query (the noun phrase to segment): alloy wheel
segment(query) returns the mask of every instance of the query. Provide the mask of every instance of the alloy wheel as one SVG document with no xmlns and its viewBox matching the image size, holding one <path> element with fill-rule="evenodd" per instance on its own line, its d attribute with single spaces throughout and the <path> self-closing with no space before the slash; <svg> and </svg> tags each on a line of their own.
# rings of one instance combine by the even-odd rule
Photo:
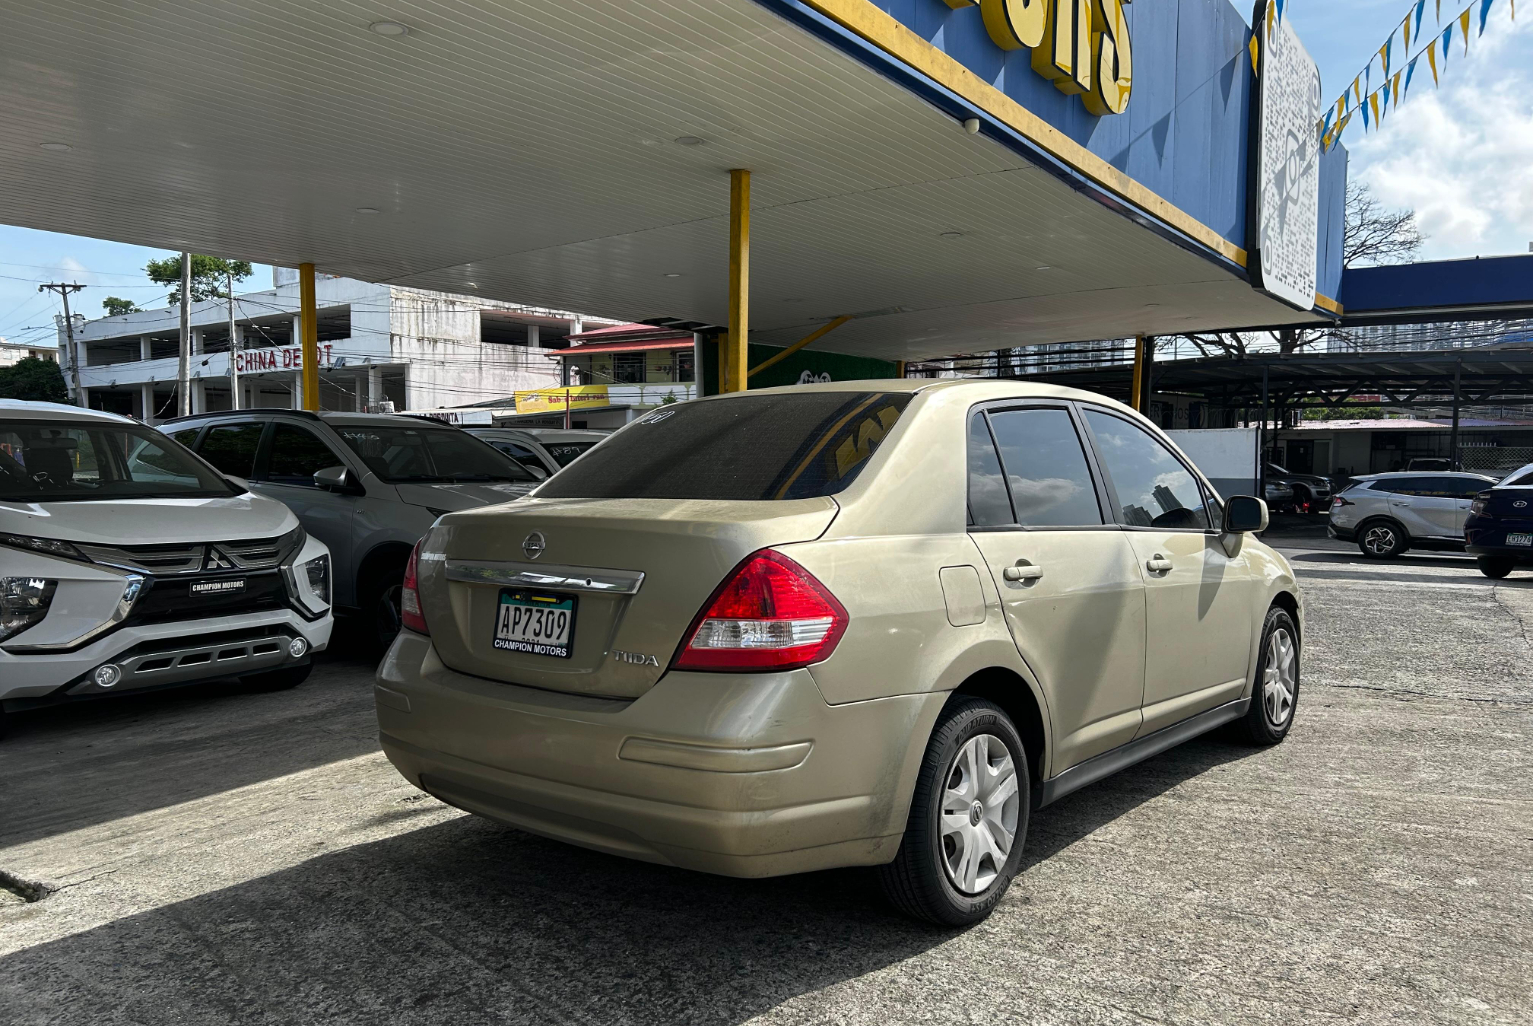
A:
<svg viewBox="0 0 1533 1026">
<path fill-rule="evenodd" d="M 956 753 L 946 775 L 939 824 L 943 866 L 952 885 L 963 893 L 973 895 L 986 891 L 1001 874 L 1015 840 L 1020 799 L 1016 768 L 1010 751 L 999 737 L 982 733 L 968 740 Z"/>
<path fill-rule="evenodd" d="M 1272 633 L 1269 639 L 1263 674 L 1263 699 L 1268 722 L 1275 728 L 1281 728 L 1292 713 L 1297 687 L 1297 659 L 1292 637 L 1286 629 L 1279 628 Z"/>
<path fill-rule="evenodd" d="M 1392 528 L 1381 525 L 1376 525 L 1365 531 L 1363 543 L 1367 550 L 1376 555 L 1388 555 L 1396 546 L 1396 534 Z"/>
</svg>

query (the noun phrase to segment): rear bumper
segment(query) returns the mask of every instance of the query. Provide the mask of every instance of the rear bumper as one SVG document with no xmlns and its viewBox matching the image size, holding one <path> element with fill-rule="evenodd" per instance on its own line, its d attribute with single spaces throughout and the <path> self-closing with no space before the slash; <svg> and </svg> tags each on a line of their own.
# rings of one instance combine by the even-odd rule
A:
<svg viewBox="0 0 1533 1026">
<path fill-rule="evenodd" d="M 378 669 L 376 693 L 382 748 L 407 780 L 453 805 L 544 836 L 627 857 L 732 876 L 757 877 L 890 861 L 898 848 L 921 755 L 946 693 L 915 695 L 828 706 L 808 671 L 756 675 L 669 673 L 637 700 L 609 700 L 510 685 L 457 673 L 444 667 L 427 638 L 404 631 Z"/>
<path fill-rule="evenodd" d="M 1465 538 L 1465 551 L 1475 555 L 1487 555 L 1513 559 L 1520 563 L 1533 564 L 1533 546 L 1514 546 L 1506 544 L 1507 534 L 1533 534 L 1533 521 L 1510 520 L 1498 518 L 1471 517 L 1466 525 Z"/>
<path fill-rule="evenodd" d="M 1349 526 L 1338 526 L 1336 523 L 1332 522 L 1327 525 L 1327 532 L 1330 537 L 1336 539 L 1350 542 L 1356 540 L 1356 532 L 1355 527 Z"/>
</svg>

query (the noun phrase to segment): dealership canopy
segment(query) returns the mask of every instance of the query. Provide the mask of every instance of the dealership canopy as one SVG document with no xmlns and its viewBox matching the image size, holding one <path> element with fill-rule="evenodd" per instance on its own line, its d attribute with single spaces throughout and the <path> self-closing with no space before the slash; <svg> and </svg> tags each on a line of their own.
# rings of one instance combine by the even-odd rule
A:
<svg viewBox="0 0 1533 1026">
<path fill-rule="evenodd" d="M 835 317 L 853 317 L 814 347 L 892 360 L 1088 338 L 1322 322 L 1337 313 L 1345 150 L 1319 151 L 1306 131 L 1313 65 L 1289 33 L 1259 28 L 1275 58 L 1267 69 L 1242 15 L 1225 0 L 983 0 L 621 0 L 579 2 L 222 0 L 107 5 L 81 0 L 17 0 L 7 5 L 0 77 L 0 222 L 292 266 L 311 262 L 322 272 L 649 321 L 728 324 L 730 170 L 751 171 L 750 341 L 785 346 Z"/>
</svg>

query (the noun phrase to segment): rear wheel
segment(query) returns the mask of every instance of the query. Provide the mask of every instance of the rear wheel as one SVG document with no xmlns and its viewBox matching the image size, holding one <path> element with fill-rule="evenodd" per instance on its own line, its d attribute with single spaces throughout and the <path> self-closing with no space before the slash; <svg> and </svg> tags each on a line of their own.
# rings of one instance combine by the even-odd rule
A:
<svg viewBox="0 0 1533 1026">
<path fill-rule="evenodd" d="M 313 664 L 309 662 L 299 666 L 282 668 L 258 674 L 243 676 L 242 681 L 247 690 L 258 692 L 272 692 L 290 689 L 304 682 L 312 672 Z"/>
<path fill-rule="evenodd" d="M 1358 545 L 1363 555 L 1370 558 L 1383 559 L 1396 557 L 1404 552 L 1408 546 L 1408 535 L 1398 523 L 1388 520 L 1374 520 L 1363 525 L 1358 531 Z"/>
<path fill-rule="evenodd" d="M 1297 629 L 1289 613 L 1280 607 L 1272 607 L 1264 622 L 1259 663 L 1255 678 L 1250 706 L 1245 717 L 1236 723 L 1237 733 L 1251 744 L 1266 746 L 1279 743 L 1287 736 L 1295 716 L 1299 691 L 1300 665 Z"/>
<path fill-rule="evenodd" d="M 1482 555 L 1477 557 L 1477 565 L 1484 576 L 1493 579 L 1502 579 L 1508 576 L 1515 567 L 1515 562 L 1510 558 Z"/>
<path fill-rule="evenodd" d="M 999 706 L 981 699 L 957 698 L 944 709 L 931 736 L 918 777 L 904 837 L 894 861 L 878 870 L 882 887 L 890 902 L 910 916 L 945 926 L 968 925 L 986 918 L 999 902 L 1019 868 L 1030 812 L 1031 782 L 1024 746 L 1011 720 Z"/>
</svg>

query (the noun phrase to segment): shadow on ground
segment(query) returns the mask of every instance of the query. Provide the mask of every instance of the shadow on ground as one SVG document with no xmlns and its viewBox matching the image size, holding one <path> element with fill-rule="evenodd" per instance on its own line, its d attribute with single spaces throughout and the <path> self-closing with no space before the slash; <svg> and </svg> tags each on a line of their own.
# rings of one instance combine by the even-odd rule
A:
<svg viewBox="0 0 1533 1026">
<path fill-rule="evenodd" d="M 67 1003 L 70 1020 L 230 1023 L 388 1022 L 392 1023 L 569 1022 L 660 1026 L 737 1023 L 796 997 L 903 962 L 957 934 L 905 921 L 886 908 L 870 871 L 846 870 L 760 881 L 731 880 L 634 862 L 559 844 L 468 816 L 317 858 L 288 870 L 141 914 L 0 959 L 0 1002 L 18 1022 L 45 1021 Z M 1205 738 L 1180 748 L 1035 814 L 1025 867 L 1040 862 L 1170 787 L 1251 750 Z M 1019 885 L 1007 902 L 1027 902 Z"/>
</svg>

